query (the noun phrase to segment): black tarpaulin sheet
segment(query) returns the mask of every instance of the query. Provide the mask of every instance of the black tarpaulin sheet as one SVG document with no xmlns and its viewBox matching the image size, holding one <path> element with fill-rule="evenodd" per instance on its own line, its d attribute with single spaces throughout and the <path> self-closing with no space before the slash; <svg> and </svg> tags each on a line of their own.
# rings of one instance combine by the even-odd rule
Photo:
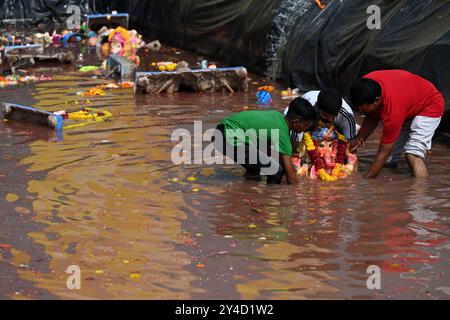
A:
<svg viewBox="0 0 450 320">
<path fill-rule="evenodd" d="M 429 0 L 421 1 L 406 0 L 402 1 L 371 1 L 381 8 L 381 30 L 371 30 L 367 28 L 367 1 L 332 1 L 327 8 L 318 15 L 306 14 L 291 33 L 284 51 L 283 62 L 282 79 L 289 83 L 293 83 L 305 90 L 315 87 L 332 86 L 340 88 L 342 92 L 347 93 L 353 79 L 375 70 L 384 69 L 404 69 L 418 74 L 430 80 L 450 99 L 450 70 L 448 66 L 450 55 L 450 2 Z"/>
<path fill-rule="evenodd" d="M 291 85 L 304 90 L 326 86 L 335 86 L 347 93 L 351 82 L 358 77 L 376 69 L 402 68 L 417 73 L 429 79 L 450 99 L 450 78 L 448 64 L 450 56 L 450 1 L 420 0 L 376 0 L 369 3 L 364 0 L 323 0 L 328 5 L 323 11 L 311 0 L 168 0 L 164 1 L 148 0 L 120 0 L 113 5 L 117 10 L 129 12 L 133 23 L 147 33 L 189 49 L 194 49 L 205 54 L 220 57 L 233 64 L 242 64 L 257 70 L 263 70 Z M 366 23 L 369 16 L 367 10 L 369 5 L 378 5 L 381 10 L 381 30 L 368 30 Z"/>
<path fill-rule="evenodd" d="M 96 5 L 100 9 L 104 9 L 104 5 L 98 1 L 88 0 L 0 0 L 0 25 L 4 26 L 9 24 L 22 25 L 36 25 L 40 23 L 45 24 L 63 23 L 63 21 L 72 15 L 68 10 L 69 6 L 74 5 L 79 6 L 82 14 L 95 10 Z"/>
</svg>

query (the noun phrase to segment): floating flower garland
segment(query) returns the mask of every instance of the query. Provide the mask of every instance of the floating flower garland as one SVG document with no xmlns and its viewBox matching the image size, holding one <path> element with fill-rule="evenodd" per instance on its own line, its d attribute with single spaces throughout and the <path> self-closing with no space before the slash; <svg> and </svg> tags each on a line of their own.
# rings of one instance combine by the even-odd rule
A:
<svg viewBox="0 0 450 320">
<path fill-rule="evenodd" d="M 318 153 L 316 149 L 316 145 L 312 137 L 310 132 L 304 134 L 304 143 L 306 147 L 312 162 L 312 164 L 316 169 L 318 177 L 323 181 L 334 181 L 338 180 L 344 168 L 345 161 L 347 152 L 347 141 L 345 137 L 341 134 L 337 132 L 338 138 L 338 150 L 336 160 L 336 165 L 333 169 L 330 175 L 327 171 L 327 165 L 325 160 Z"/>
<path fill-rule="evenodd" d="M 85 120 L 89 120 L 96 121 L 97 119 L 98 118 L 106 116 L 104 112 L 92 112 L 93 109 L 87 109 L 85 108 L 81 110 L 80 111 L 67 114 L 67 119 Z"/>
</svg>

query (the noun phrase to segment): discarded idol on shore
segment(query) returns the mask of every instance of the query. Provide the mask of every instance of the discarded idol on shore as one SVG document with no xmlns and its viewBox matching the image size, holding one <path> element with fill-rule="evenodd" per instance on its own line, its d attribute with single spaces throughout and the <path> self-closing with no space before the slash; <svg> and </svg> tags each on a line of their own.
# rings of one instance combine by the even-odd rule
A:
<svg viewBox="0 0 450 320">
<path fill-rule="evenodd" d="M 136 69 L 140 64 L 140 58 L 137 54 L 139 50 L 145 46 L 145 42 L 142 40 L 142 36 L 135 30 L 130 31 L 121 27 L 114 29 L 103 29 L 97 39 L 97 53 L 100 59 L 105 60 L 103 66 L 108 76 L 119 76 L 121 81 L 131 80 L 134 76 Z"/>
<path fill-rule="evenodd" d="M 335 181 L 339 179 L 348 177 L 355 171 L 357 160 L 357 156 L 349 152 L 348 145 L 346 138 L 335 129 L 334 126 L 329 127 L 325 126 L 310 132 L 305 133 L 303 139 L 298 148 L 297 153 L 293 158 L 293 163 L 298 174 L 313 179 L 319 179 L 323 181 Z"/>
</svg>

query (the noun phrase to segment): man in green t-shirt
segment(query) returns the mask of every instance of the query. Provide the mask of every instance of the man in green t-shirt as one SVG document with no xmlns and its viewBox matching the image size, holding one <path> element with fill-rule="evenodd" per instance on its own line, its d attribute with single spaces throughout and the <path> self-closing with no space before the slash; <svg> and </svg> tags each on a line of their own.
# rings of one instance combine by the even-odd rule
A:
<svg viewBox="0 0 450 320">
<path fill-rule="evenodd" d="M 293 150 L 292 142 L 290 136 L 290 130 L 301 133 L 315 126 L 318 120 L 317 110 L 306 99 L 298 98 L 291 102 L 287 116 L 277 111 L 249 111 L 237 113 L 223 120 L 217 127 L 218 132 L 214 141 L 216 149 L 246 168 L 248 174 L 262 174 L 268 176 L 267 184 L 280 184 L 285 173 L 289 184 L 299 183 L 291 161 Z"/>
</svg>

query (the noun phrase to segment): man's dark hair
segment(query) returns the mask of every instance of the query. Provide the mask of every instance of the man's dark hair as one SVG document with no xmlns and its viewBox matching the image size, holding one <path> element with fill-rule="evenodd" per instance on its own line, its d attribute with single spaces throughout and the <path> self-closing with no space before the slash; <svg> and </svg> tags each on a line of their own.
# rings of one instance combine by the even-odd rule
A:
<svg viewBox="0 0 450 320">
<path fill-rule="evenodd" d="M 361 106 L 365 104 L 371 104 L 375 102 L 376 98 L 380 97 L 382 93 L 382 89 L 378 82 L 374 81 L 375 80 L 365 78 L 361 78 L 352 84 L 351 88 L 350 99 L 354 106 Z"/>
<path fill-rule="evenodd" d="M 296 98 L 291 102 L 289 106 L 289 110 L 287 115 L 287 119 L 292 121 L 295 120 L 309 121 L 315 124 L 318 120 L 318 114 L 317 109 L 313 107 L 309 101 L 303 98 Z"/>
<path fill-rule="evenodd" d="M 339 112 L 342 107 L 342 97 L 336 90 L 332 89 L 326 89 L 322 91 L 321 91 L 318 97 L 317 106 L 320 110 L 330 115 L 336 116 L 340 113 Z"/>
</svg>

